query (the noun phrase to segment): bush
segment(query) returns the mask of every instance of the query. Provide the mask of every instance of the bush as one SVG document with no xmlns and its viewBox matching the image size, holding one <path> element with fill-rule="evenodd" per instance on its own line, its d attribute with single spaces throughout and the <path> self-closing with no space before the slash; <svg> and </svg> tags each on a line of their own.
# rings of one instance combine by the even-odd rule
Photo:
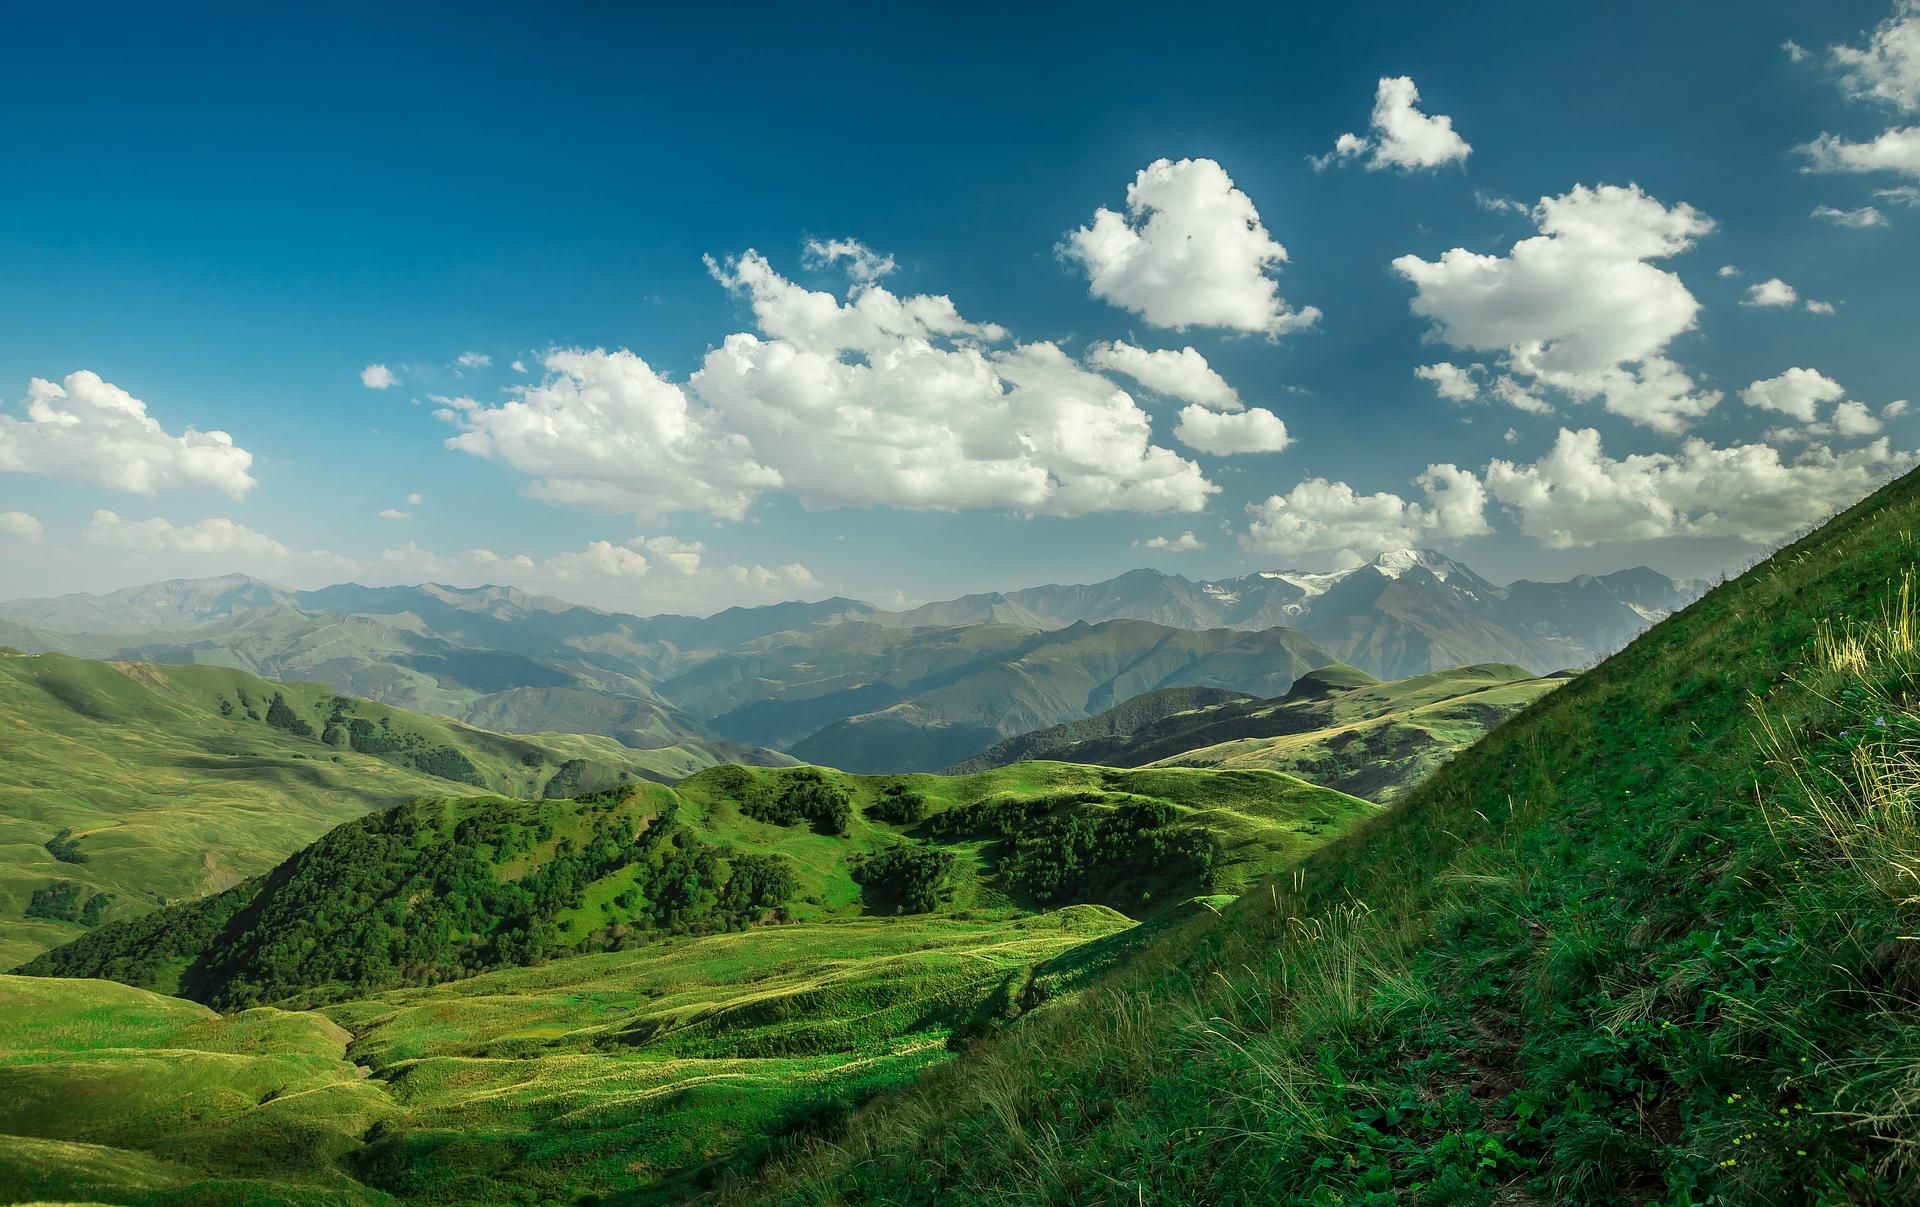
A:
<svg viewBox="0 0 1920 1207">
<path fill-rule="evenodd" d="M 81 865 L 90 862 L 90 857 L 79 849 L 77 840 L 72 838 L 72 829 L 64 828 L 44 844 L 45 849 L 56 859 L 70 864 Z"/>
<path fill-rule="evenodd" d="M 894 782 L 883 787 L 880 798 L 867 807 L 866 814 L 871 818 L 899 826 L 911 826 L 923 820 L 926 815 L 926 801 L 923 795 L 902 783 Z"/>
<path fill-rule="evenodd" d="M 954 853 L 926 844 L 899 843 L 873 855 L 856 855 L 850 862 L 851 877 L 866 889 L 870 902 L 881 910 L 891 907 L 891 912 L 903 914 L 931 912 L 939 908 L 946 878 L 955 861 Z"/>
<path fill-rule="evenodd" d="M 800 768 L 781 777 L 777 794 L 771 797 L 756 794 L 743 803 L 742 810 L 747 816 L 773 824 L 789 826 L 808 822 L 820 834 L 845 835 L 852 820 L 852 802 L 846 791 L 828 781 L 817 768 Z"/>
</svg>

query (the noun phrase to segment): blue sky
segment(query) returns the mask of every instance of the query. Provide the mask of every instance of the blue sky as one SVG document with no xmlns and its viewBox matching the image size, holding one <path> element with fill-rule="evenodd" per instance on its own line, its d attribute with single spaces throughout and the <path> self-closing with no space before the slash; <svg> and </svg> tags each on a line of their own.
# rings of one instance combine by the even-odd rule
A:
<svg viewBox="0 0 1920 1207">
<path fill-rule="evenodd" d="M 1911 462 L 1920 431 L 1915 285 L 1920 225 L 1920 8 L 1881 1 L 1813 4 L 1621 4 L 1543 13 L 1536 4 L 1367 6 L 1366 12 L 976 5 L 942 14 L 844 6 L 832 17 L 761 5 L 662 15 L 608 6 L 334 9 L 323 24 L 250 8 L 16 13 L 10 101 L 0 126 L 0 481 L 0 594 L 38 594 L 237 569 L 287 581 L 502 581 L 644 613 L 840 593 L 893 602 L 1160 567 L 1197 577 L 1336 563 L 1400 542 L 1437 546 L 1501 581 L 1648 564 L 1685 576 L 1725 570 Z M 852 297 L 869 305 L 944 296 L 957 319 L 903 319 L 868 330 Z M 1205 368 L 1142 381 L 1118 365 L 1191 347 Z M 188 430 L 228 432 L 235 452 L 193 446 Z M 807 253 L 830 240 L 856 241 L 871 259 Z M 386 365 L 397 385 L 363 386 L 369 365 Z M 127 428 L 127 395 L 158 426 Z M 1127 208 L 1137 178 L 1161 207 Z M 1366 149 L 1330 156 L 1349 131 Z"/>
</svg>

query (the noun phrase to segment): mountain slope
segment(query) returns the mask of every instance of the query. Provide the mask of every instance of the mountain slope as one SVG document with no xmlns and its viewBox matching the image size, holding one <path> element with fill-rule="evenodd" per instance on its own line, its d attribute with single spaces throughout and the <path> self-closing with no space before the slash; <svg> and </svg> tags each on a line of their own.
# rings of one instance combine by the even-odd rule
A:
<svg viewBox="0 0 1920 1207">
<path fill-rule="evenodd" d="M 366 701 L 345 699 L 320 684 L 275 684 L 226 668 L 95 662 L 58 655 L 0 655 L 0 963 L 7 966 L 80 933 L 88 922 L 131 915 L 168 900 L 197 897 L 261 873 L 342 820 L 420 795 L 486 791 L 530 796 L 589 792 L 633 778 L 676 778 L 710 763 L 712 755 L 688 749 L 633 750 L 603 738 L 556 735 L 504 736 Z"/>
<path fill-rule="evenodd" d="M 1184 709 L 1134 709 L 1133 702 L 1086 721 L 1019 735 L 949 769 L 957 774 L 998 765 L 1015 757 L 1037 757 L 1102 765 L 1261 768 L 1279 770 L 1380 803 L 1393 799 L 1494 726 L 1565 681 L 1557 677 L 1537 678 L 1516 665 L 1481 664 L 1384 683 L 1352 667 L 1334 663 L 1303 675 L 1283 698 L 1209 700 Z"/>
<path fill-rule="evenodd" d="M 1034 730 L 1006 738 L 981 753 L 948 767 L 942 774 L 967 774 L 1026 760 L 1087 761 L 1068 757 L 1076 747 L 1106 739 L 1124 739 L 1130 734 L 1169 717 L 1253 700 L 1243 693 L 1216 688 L 1176 687 L 1144 692 L 1090 717 Z M 1301 679 L 1316 675 L 1327 668 L 1320 668 Z"/>
<path fill-rule="evenodd" d="M 1016 1027 L 870 1110 L 729 1201 L 928 1203 L 990 1197 L 998 1203 L 1269 1202 L 1913 1202 L 1920 1193 L 1911 1055 L 1920 1048 L 1920 979 L 1913 975 L 1911 861 L 1920 856 L 1910 771 L 1920 740 L 1909 684 L 1920 669 L 1920 614 L 1911 578 L 1920 552 L 1920 479 L 1909 475 L 1700 601 L 1490 734 L 1380 816 L 1312 855 L 1286 882 L 1174 930 L 1069 1008 Z"/>
</svg>

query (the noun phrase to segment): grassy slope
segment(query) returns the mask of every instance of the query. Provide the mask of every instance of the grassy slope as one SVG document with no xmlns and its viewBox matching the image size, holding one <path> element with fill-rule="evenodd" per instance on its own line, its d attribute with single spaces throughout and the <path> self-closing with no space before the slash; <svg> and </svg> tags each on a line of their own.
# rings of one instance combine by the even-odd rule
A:
<svg viewBox="0 0 1920 1207">
<path fill-rule="evenodd" d="M 1565 681 L 1556 677 L 1537 678 L 1523 668 L 1506 664 L 1475 664 L 1384 683 L 1354 668 L 1336 664 L 1310 672 L 1281 699 L 1226 701 L 1163 713 L 1141 708 L 1137 723 L 1125 717 L 1133 702 L 1088 720 L 1020 736 L 953 768 L 969 771 L 1000 764 L 1015 756 L 1112 765 L 1281 770 L 1359 797 L 1384 802 L 1411 788 L 1454 753 L 1472 744 L 1493 726 Z"/>
<path fill-rule="evenodd" d="M 1915 1202 L 1920 1190 L 1913 1163 L 1920 1000 L 1910 873 L 1920 845 L 1913 770 L 1920 733 L 1910 700 L 1920 625 L 1907 614 L 1903 663 L 1872 690 L 1821 652 L 1821 623 L 1873 620 L 1919 552 L 1920 478 L 1907 477 L 1698 603 L 1483 739 L 1391 809 L 1308 858 L 1286 881 L 1243 897 L 1224 917 L 1178 927 L 1068 1009 L 1039 1016 L 864 1112 L 835 1137 L 730 1197 L 787 1202 L 1195 1203 Z"/>
<path fill-rule="evenodd" d="M 760 822 L 739 813 L 739 787 L 713 771 L 673 789 L 647 785 L 628 798 L 642 812 L 672 797 L 701 838 L 791 857 L 802 881 L 795 922 L 506 969 L 430 987 L 395 989 L 306 1011 L 264 1008 L 216 1019 L 197 1006 L 103 981 L 0 977 L 0 1080 L 29 1088 L 20 1110 L 0 1109 L 0 1184 L 40 1195 L 130 1202 L 341 1201 L 501 1202 L 616 1193 L 641 1202 L 682 1202 L 717 1165 L 746 1163 L 842 1116 L 849 1104 L 945 1061 L 954 1028 L 980 1033 L 1074 992 L 1183 913 L 1170 898 L 1134 906 L 1159 919 L 1144 926 L 1097 904 L 1029 912 L 1002 891 L 990 842 L 957 840 L 952 913 L 871 918 L 847 869 L 852 853 L 898 841 L 900 828 L 856 817 L 845 837 Z M 1272 872 L 1374 811 L 1370 805 L 1272 772 L 1122 771 L 1041 762 L 961 778 L 828 776 L 866 807 L 896 782 L 922 792 L 931 815 L 981 799 L 1021 800 L 1096 789 L 1112 801 L 1151 797 L 1212 828 L 1223 845 L 1215 879 L 1230 891 Z M 583 934 L 612 919 L 610 895 L 592 887 L 559 930 Z M 554 841 L 567 836 L 576 801 L 518 806 L 554 815 Z M 302 1038 L 284 1043 L 247 1040 L 264 1021 Z M 490 807 L 473 800 L 441 802 L 452 812 Z M 33 1103 L 69 1100 L 79 1105 L 41 1112 Z M 363 1082 L 341 1054 L 374 1074 Z"/>
<path fill-rule="evenodd" d="M 581 760 L 571 791 L 585 792 L 614 784 L 620 775 L 672 777 L 705 765 L 682 750 L 633 750 L 606 739 L 568 735 L 501 735 L 361 701 L 354 715 L 418 737 L 424 748 L 452 747 L 476 768 L 474 785 L 455 784 L 395 762 L 328 746 L 249 718 L 238 702 L 243 690 L 262 719 L 275 691 L 319 731 L 334 691 L 319 684 L 278 685 L 226 668 L 103 663 L 52 655 L 0 655 L 0 955 L 4 969 L 83 932 L 79 923 L 24 918 L 32 892 L 63 879 L 115 897 L 106 917 L 127 917 L 165 901 L 193 898 L 259 874 L 341 821 L 415 796 L 481 790 L 536 796 L 568 760 Z M 87 863 L 57 861 L 43 844 L 70 828 Z M 232 717 L 221 715 L 220 700 L 235 705 Z"/>
</svg>

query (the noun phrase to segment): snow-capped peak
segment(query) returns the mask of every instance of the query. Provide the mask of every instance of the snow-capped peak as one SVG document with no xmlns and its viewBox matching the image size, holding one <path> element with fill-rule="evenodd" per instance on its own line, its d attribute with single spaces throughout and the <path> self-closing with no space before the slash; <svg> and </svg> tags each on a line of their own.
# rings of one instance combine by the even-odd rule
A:
<svg viewBox="0 0 1920 1207">
<path fill-rule="evenodd" d="M 1416 565 L 1426 569 L 1440 581 L 1445 582 L 1451 569 L 1451 562 L 1431 550 L 1419 550 L 1405 548 L 1381 552 L 1368 565 L 1389 579 L 1396 579 Z"/>
</svg>

